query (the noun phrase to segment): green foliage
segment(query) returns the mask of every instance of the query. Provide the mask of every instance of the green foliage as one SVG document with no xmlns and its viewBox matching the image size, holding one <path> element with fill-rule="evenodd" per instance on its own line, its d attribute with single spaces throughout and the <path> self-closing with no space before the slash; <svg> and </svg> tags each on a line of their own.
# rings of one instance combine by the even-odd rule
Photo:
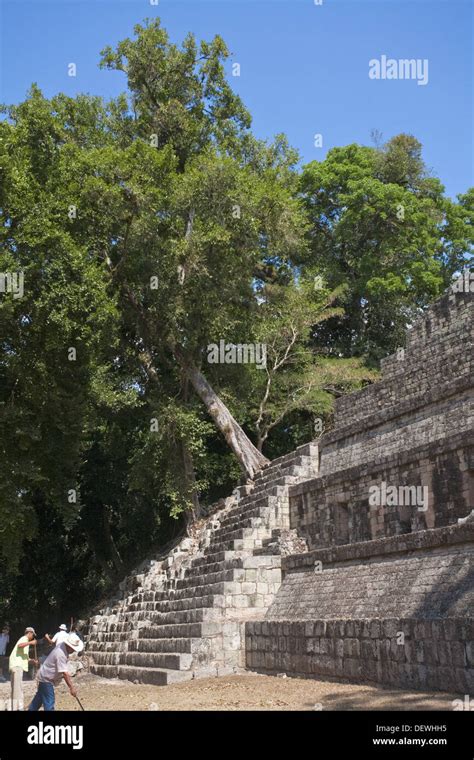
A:
<svg viewBox="0 0 474 760">
<path fill-rule="evenodd" d="M 374 361 L 393 351 L 403 342 L 406 329 L 423 308 L 448 286 L 454 273 L 462 268 L 473 244 L 472 221 L 472 191 L 455 203 L 443 195 L 444 189 L 438 180 L 428 175 L 421 156 L 421 145 L 413 136 L 401 134 L 393 138 L 379 149 L 352 145 L 331 150 L 324 161 L 306 165 L 301 178 L 301 191 L 312 222 L 310 238 L 314 264 L 323 270 L 330 288 L 343 284 L 347 286 L 345 298 L 339 302 L 344 306 L 344 316 L 326 323 L 318 333 L 318 340 L 336 354 L 341 351 L 346 355 L 367 355 Z"/>
<path fill-rule="evenodd" d="M 135 27 L 135 37 L 103 51 L 101 66 L 127 75 L 128 91 L 109 103 L 88 95 L 44 97 L 34 84 L 24 103 L 4 110 L 6 118 L 0 122 L 0 272 L 24 273 L 24 295 L 0 294 L 0 601 L 0 615 L 12 616 L 28 608 L 47 622 L 55 609 L 77 616 L 138 561 L 177 534 L 198 500 L 205 504 L 229 493 L 240 475 L 238 464 L 191 389 L 184 368 L 176 359 L 176 346 L 202 372 L 252 440 L 272 457 L 314 437 L 314 417 L 330 421 L 334 396 L 358 388 L 377 376 L 365 365 L 399 345 L 407 323 L 444 287 L 463 262 L 472 242 L 473 189 L 452 203 L 424 169 L 419 142 L 401 134 L 379 149 L 351 145 L 330 151 L 325 161 L 297 170 L 298 157 L 281 134 L 268 144 L 252 137 L 249 114 L 226 80 L 223 66 L 229 54 L 220 36 L 200 44 L 189 34 L 180 47 L 172 43 L 157 19 Z M 249 365 L 211 365 L 206 362 L 207 345 L 222 340 L 237 344 L 259 342 L 267 346 L 267 369 Z M 35 563 L 39 577 L 33 581 L 23 557 Z"/>
</svg>

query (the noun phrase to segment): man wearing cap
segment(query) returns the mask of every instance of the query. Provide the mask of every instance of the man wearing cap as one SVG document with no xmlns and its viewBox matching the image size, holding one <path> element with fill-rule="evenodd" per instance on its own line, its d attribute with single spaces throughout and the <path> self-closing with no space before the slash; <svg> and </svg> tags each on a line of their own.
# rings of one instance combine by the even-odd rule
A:
<svg viewBox="0 0 474 760">
<path fill-rule="evenodd" d="M 37 644 L 35 630 L 31 627 L 26 627 L 24 635 L 17 642 L 13 648 L 9 660 L 9 668 L 11 675 L 11 698 L 12 702 L 11 707 L 12 710 L 16 709 L 23 710 L 23 692 L 22 687 L 23 673 L 28 671 L 28 667 L 30 663 L 38 665 L 37 660 L 29 659 L 29 647 Z"/>
<path fill-rule="evenodd" d="M 77 693 L 72 682 L 71 677 L 68 671 L 68 658 L 71 653 L 83 651 L 83 643 L 76 634 L 69 634 L 63 643 L 59 644 L 53 649 L 44 662 L 38 672 L 38 689 L 29 707 L 29 711 L 38 711 L 42 705 L 45 711 L 55 711 L 55 698 L 54 685 L 58 685 L 63 678 L 69 689 L 71 696 L 76 697 Z"/>
<path fill-rule="evenodd" d="M 51 638 L 49 634 L 45 634 L 45 638 L 49 644 L 57 646 L 64 642 L 68 637 L 67 627 L 65 624 L 61 624 L 57 633 Z"/>
</svg>

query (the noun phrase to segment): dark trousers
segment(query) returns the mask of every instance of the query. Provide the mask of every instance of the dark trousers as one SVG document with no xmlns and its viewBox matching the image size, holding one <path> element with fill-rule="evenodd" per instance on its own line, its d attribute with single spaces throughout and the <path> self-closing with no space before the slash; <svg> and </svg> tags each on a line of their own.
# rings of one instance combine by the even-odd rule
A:
<svg viewBox="0 0 474 760">
<path fill-rule="evenodd" d="M 29 711 L 38 711 L 43 705 L 44 711 L 55 711 L 55 698 L 54 687 L 52 683 L 38 682 L 38 689 L 29 707 Z"/>
</svg>

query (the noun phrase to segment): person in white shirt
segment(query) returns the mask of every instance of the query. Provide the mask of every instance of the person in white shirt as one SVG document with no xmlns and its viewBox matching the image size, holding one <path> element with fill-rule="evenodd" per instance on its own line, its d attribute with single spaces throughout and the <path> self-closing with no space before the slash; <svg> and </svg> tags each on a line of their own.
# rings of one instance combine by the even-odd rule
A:
<svg viewBox="0 0 474 760">
<path fill-rule="evenodd" d="M 0 656 L 5 656 L 8 643 L 10 639 L 9 632 L 9 626 L 4 626 L 0 635 Z"/>
<path fill-rule="evenodd" d="M 49 634 L 45 634 L 45 638 L 48 642 L 48 643 L 52 645 L 57 646 L 63 643 L 68 637 L 67 627 L 65 624 L 61 624 L 57 633 L 51 638 Z"/>
<path fill-rule="evenodd" d="M 57 685 L 64 679 L 69 689 L 71 696 L 76 697 L 77 693 L 68 670 L 68 657 L 74 652 L 79 653 L 83 648 L 83 643 L 76 634 L 72 633 L 67 635 L 67 637 L 63 643 L 56 646 L 50 653 L 39 670 L 37 678 L 38 684 L 37 691 L 29 707 L 29 711 L 38 711 L 42 705 L 45 711 L 55 711 L 55 699 L 54 686 Z"/>
</svg>

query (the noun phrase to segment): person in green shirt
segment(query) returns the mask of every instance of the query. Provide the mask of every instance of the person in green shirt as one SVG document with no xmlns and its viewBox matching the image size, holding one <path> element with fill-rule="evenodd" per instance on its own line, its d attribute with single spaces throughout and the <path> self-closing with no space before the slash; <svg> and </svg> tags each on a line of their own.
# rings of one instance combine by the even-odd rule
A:
<svg viewBox="0 0 474 760">
<path fill-rule="evenodd" d="M 24 635 L 17 642 L 13 648 L 9 660 L 9 668 L 11 676 L 11 710 L 23 710 L 23 692 L 22 687 L 23 673 L 28 671 L 29 663 L 38 664 L 37 660 L 29 658 L 29 647 L 37 645 L 36 634 L 32 627 L 26 627 Z"/>
</svg>

